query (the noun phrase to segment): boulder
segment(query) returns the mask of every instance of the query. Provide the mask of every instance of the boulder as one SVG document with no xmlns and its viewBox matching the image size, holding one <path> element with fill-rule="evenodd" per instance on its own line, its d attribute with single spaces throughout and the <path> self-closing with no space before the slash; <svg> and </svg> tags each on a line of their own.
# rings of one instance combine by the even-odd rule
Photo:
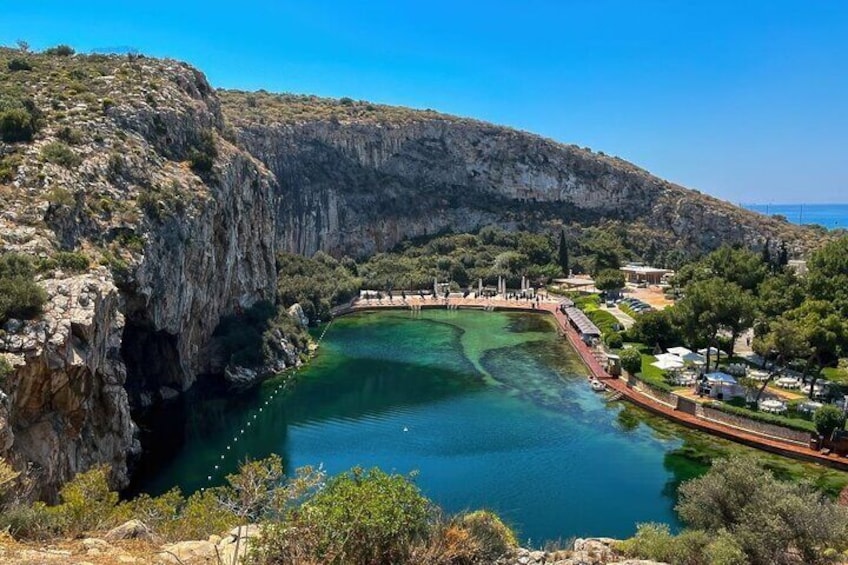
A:
<svg viewBox="0 0 848 565">
<path fill-rule="evenodd" d="M 176 565 L 189 565 L 193 563 L 216 563 L 220 554 L 217 550 L 215 544 L 208 541 L 196 540 L 198 541 L 185 541 L 162 546 L 161 550 L 158 554 L 160 562 L 167 563 L 172 563 Z"/>
<path fill-rule="evenodd" d="M 306 328 L 309 326 L 309 319 L 306 315 L 299 303 L 296 303 L 288 309 L 288 313 L 290 317 L 296 321 L 301 327 Z"/>
<path fill-rule="evenodd" d="M 156 537 L 153 531 L 145 524 L 139 520 L 130 520 L 109 531 L 104 537 L 105 541 L 112 542 L 121 540 L 132 539 L 151 541 L 155 541 Z"/>
</svg>

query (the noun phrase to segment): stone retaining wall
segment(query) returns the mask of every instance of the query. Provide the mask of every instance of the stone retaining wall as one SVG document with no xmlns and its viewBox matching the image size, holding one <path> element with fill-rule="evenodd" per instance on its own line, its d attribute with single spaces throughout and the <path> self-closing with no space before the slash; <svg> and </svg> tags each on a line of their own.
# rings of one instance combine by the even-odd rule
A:
<svg viewBox="0 0 848 565">
<path fill-rule="evenodd" d="M 680 397 L 675 394 L 662 390 L 644 382 L 640 382 L 639 385 L 643 392 L 666 404 L 667 404 L 676 409 L 678 406 L 678 402 Z"/>
<path fill-rule="evenodd" d="M 703 411 L 706 418 L 756 433 L 770 436 L 805 445 L 809 445 L 810 433 L 787 428 L 720 411 L 710 407 L 704 406 Z"/>
</svg>

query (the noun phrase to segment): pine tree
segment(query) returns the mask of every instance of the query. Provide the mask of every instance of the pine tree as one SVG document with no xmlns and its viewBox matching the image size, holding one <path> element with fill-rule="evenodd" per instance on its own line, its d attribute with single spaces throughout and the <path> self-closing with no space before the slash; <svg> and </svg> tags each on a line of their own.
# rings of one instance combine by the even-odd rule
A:
<svg viewBox="0 0 848 565">
<path fill-rule="evenodd" d="M 766 238 L 762 251 L 762 261 L 769 269 L 773 269 L 770 247 L 771 245 L 770 238 Z"/>
<path fill-rule="evenodd" d="M 779 246 L 779 251 L 778 266 L 781 267 L 788 265 L 788 250 L 785 241 L 781 241 L 780 248 Z"/>
<path fill-rule="evenodd" d="M 564 230 L 561 230 L 560 238 L 559 243 L 559 249 L 558 262 L 561 269 L 564 275 L 567 276 L 569 275 L 569 258 L 567 245 Z"/>
</svg>

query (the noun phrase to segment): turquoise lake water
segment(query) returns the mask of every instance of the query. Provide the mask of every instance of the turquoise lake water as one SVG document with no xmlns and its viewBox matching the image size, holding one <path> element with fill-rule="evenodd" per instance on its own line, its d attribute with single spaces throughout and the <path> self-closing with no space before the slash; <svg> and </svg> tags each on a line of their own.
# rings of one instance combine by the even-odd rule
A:
<svg viewBox="0 0 848 565">
<path fill-rule="evenodd" d="M 403 473 L 418 471 L 416 481 L 426 495 L 451 512 L 481 508 L 494 509 L 518 529 L 522 540 L 535 543 L 584 535 L 628 536 L 639 522 L 658 521 L 676 525 L 672 494 L 681 471 L 692 472 L 672 455 L 684 442 L 676 433 L 658 433 L 637 419 L 626 417 L 620 404 L 610 406 L 586 384 L 586 371 L 571 348 L 556 334 L 553 320 L 548 316 L 511 313 L 431 310 L 416 314 L 402 311 L 357 314 L 333 321 L 316 358 L 298 376 L 298 382 L 287 394 L 275 394 L 280 381 L 271 381 L 250 393 L 192 400 L 191 409 L 162 412 L 145 424 L 158 438 L 158 453 L 139 472 L 135 489 L 156 494 L 178 485 L 186 492 L 222 482 L 224 473 L 235 471 L 237 461 L 280 453 L 288 469 L 321 464 L 331 474 L 359 465 Z"/>
<path fill-rule="evenodd" d="M 817 224 L 830 229 L 842 228 L 848 230 L 848 204 L 746 204 L 744 208 L 767 215 L 779 214 L 785 216 L 789 222 L 797 224 Z"/>
</svg>

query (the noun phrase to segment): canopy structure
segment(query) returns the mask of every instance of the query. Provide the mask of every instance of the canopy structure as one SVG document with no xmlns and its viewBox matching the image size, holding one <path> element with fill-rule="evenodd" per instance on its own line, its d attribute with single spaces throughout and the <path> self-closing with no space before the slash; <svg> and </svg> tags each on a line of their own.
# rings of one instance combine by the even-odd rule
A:
<svg viewBox="0 0 848 565">
<path fill-rule="evenodd" d="M 667 353 L 681 357 L 688 354 L 692 354 L 692 351 L 686 347 L 678 346 L 679 347 L 674 347 L 667 349 Z"/>
<path fill-rule="evenodd" d="M 690 352 L 680 356 L 680 358 L 684 363 L 691 364 L 705 364 L 705 357 L 697 353 Z"/>
<path fill-rule="evenodd" d="M 684 364 L 682 360 L 676 356 L 669 354 L 661 354 L 656 356 L 657 360 L 650 364 L 662 370 L 673 370 L 682 368 Z"/>
<path fill-rule="evenodd" d="M 700 349 L 696 352 L 702 355 L 707 355 L 707 351 L 712 356 L 717 355 L 715 354 L 720 353 L 726 356 L 726 352 L 720 352 L 717 348 L 710 346 L 712 347 Z"/>
<path fill-rule="evenodd" d="M 725 385 L 730 386 L 738 384 L 736 380 L 733 376 L 723 372 L 713 372 L 711 373 L 707 373 L 705 376 L 708 382 L 712 385 L 719 385 L 723 386 Z"/>
<path fill-rule="evenodd" d="M 601 332 L 597 327 L 582 311 L 575 307 L 566 307 L 564 312 L 573 326 L 584 336 L 599 337 L 601 336 Z"/>
</svg>

